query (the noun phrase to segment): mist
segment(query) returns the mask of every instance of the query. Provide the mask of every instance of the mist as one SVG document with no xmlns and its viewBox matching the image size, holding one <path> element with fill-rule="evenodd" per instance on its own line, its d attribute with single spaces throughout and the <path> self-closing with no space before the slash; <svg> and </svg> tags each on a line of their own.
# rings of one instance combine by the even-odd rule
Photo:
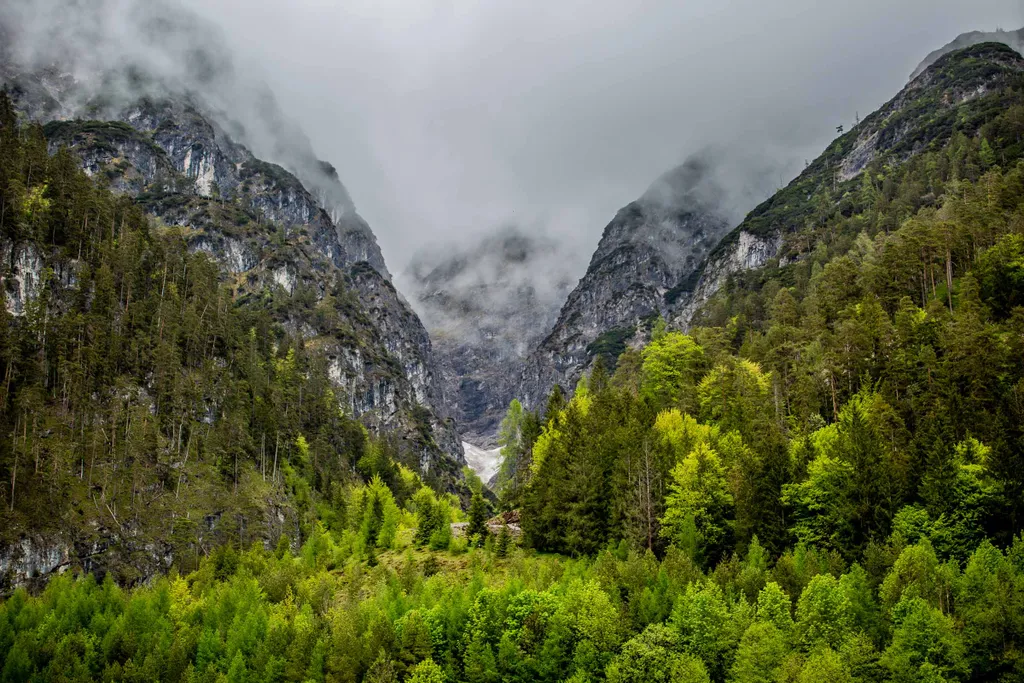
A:
<svg viewBox="0 0 1024 683">
<path fill-rule="evenodd" d="M 400 271 L 421 251 L 440 244 L 471 244 L 510 224 L 572 246 L 564 266 L 578 279 L 604 228 L 618 208 L 643 195 L 657 179 L 696 152 L 716 148 L 759 169 L 756 184 L 741 172 L 719 174 L 734 217 L 783 184 L 834 137 L 837 125 L 849 126 L 894 95 L 927 53 L 969 30 L 1015 29 L 1024 24 L 1021 0 L 878 0 L 832 5 L 811 1 L 699 0 L 686 3 L 657 0 L 625 3 L 609 0 L 503 3 L 444 0 L 385 0 L 257 2 L 250 0 L 97 0 L 4 2 L 23 44 L 76 51 L 81 66 L 97 70 L 134 60 L 202 92 L 236 124 L 233 130 L 256 154 L 294 168 L 322 158 L 334 165 L 359 211 L 372 227 L 393 270 Z M 211 22 L 208 29 L 188 21 L 188 11 Z"/>
<path fill-rule="evenodd" d="M 841 124 L 849 125 L 893 96 L 924 56 L 966 30 L 1024 26 L 1020 0 L 911 0 L 829 4 L 800 0 L 767 3 L 750 0 L 621 3 L 611 0 L 507 3 L 375 0 L 335 3 L 318 0 L 257 4 L 240 0 L 189 1 L 197 10 L 226 26 L 237 50 L 263 66 L 284 107 L 304 125 L 319 152 L 335 163 L 360 209 L 378 235 L 387 258 L 399 269 L 425 244 L 488 232 L 505 223 L 538 225 L 551 236 L 565 236 L 588 256 L 617 208 L 640 196 L 655 179 L 707 144 L 729 145 L 775 160 L 791 174 L 819 154 Z"/>
<path fill-rule="evenodd" d="M 486 235 L 474 235 L 473 240 L 427 246 L 418 251 L 409 266 L 397 279 L 398 287 L 409 296 L 423 322 L 435 340 L 446 338 L 469 344 L 485 344 L 514 355 L 525 356 L 539 339 L 548 332 L 567 296 L 576 282 L 569 274 L 579 270 L 585 257 L 565 240 L 554 239 L 515 225 L 506 225 Z"/>
<path fill-rule="evenodd" d="M 200 108 L 236 142 L 244 144 L 259 158 L 281 164 L 296 174 L 336 221 L 355 210 L 351 199 L 330 165 L 320 162 L 300 124 L 285 114 L 258 67 L 237 59 L 231 48 L 227 30 L 188 10 L 175 0 L 11 0 L 0 7 L 0 53 L 5 56 L 3 68 L 53 68 L 72 77 L 75 85 L 42 95 L 54 95 L 62 108 L 48 114 L 58 118 L 118 118 L 124 109 L 135 105 L 139 99 L 171 97 Z"/>
</svg>

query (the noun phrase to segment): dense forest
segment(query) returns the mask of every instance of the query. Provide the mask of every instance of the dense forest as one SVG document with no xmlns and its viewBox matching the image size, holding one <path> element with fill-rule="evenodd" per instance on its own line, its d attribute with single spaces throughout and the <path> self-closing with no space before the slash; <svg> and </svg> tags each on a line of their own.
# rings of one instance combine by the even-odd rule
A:
<svg viewBox="0 0 1024 683">
<path fill-rule="evenodd" d="M 874 160 L 858 177 L 839 183 L 832 174 L 772 210 L 793 212 L 783 259 L 731 278 L 686 333 L 652 319 L 649 343 L 595 367 L 577 388 L 553 391 L 543 411 L 513 403 L 503 424 L 497 507 L 519 513 L 523 536 L 487 530 L 488 504 L 478 480 L 466 515 L 457 497 L 426 486 L 394 444 L 375 438 L 339 411 L 325 372 L 266 313 L 267 302 L 237 302 L 206 256 L 189 253 L 176 230 L 150 223 L 136 206 L 86 177 L 65 150 L 49 157 L 42 129 L 18 124 L 6 100 L 0 99 L 0 229 L 10 251 L 75 268 L 47 270 L 17 317 L 0 308 L 2 523 L 29 519 L 105 528 L 133 523 L 147 534 L 103 573 L 77 566 L 33 590 L 18 587 L 0 603 L 0 680 L 373 681 L 867 682 L 1024 681 L 1024 82 L 1002 88 L 982 119 L 938 121 L 951 129 L 942 144 Z M 152 563 L 152 538 L 169 539 L 163 577 L 135 576 L 136 563 Z M 225 510 L 216 527 L 189 514 L 213 495 Z M 345 282 L 329 298 L 308 303 L 324 316 L 345 300 Z"/>
<path fill-rule="evenodd" d="M 181 228 L 155 225 L 131 199 L 111 193 L 82 172 L 78 159 L 63 148 L 50 157 L 42 127 L 19 124 L 7 96 L 0 93 L 0 241 L 5 261 L 29 265 L 18 279 L 8 277 L 0 293 L 0 424 L 5 437 L 0 444 L 0 542 L 15 543 L 20 529 L 49 533 L 72 527 L 86 535 L 87 555 L 105 556 L 100 566 L 121 582 L 131 582 L 168 567 L 169 557 L 182 569 L 223 542 L 275 541 L 284 532 L 297 539 L 307 536 L 316 520 L 330 521 L 349 484 L 378 478 L 393 490 L 422 485 L 408 468 L 410 455 L 389 438 L 371 439 L 365 428 L 342 411 L 322 358 L 277 324 L 272 312 L 283 306 L 309 308 L 308 315 L 329 318 L 355 301 L 342 278 L 319 302 L 308 290 L 266 292 L 264 298 L 238 297 L 206 254 L 188 250 Z"/>
</svg>

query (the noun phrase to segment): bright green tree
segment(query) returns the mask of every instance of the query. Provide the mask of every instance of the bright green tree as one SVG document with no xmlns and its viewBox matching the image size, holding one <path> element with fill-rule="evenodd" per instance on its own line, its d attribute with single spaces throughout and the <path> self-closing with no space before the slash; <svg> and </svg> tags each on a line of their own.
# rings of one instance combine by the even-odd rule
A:
<svg viewBox="0 0 1024 683">
<path fill-rule="evenodd" d="M 469 523 L 467 529 L 468 536 L 476 538 L 478 544 L 482 546 L 489 532 L 487 527 L 488 511 L 487 504 L 480 492 L 476 490 L 472 497 L 469 512 Z"/>
<path fill-rule="evenodd" d="M 681 547 L 692 544 L 691 533 L 695 529 L 699 559 L 714 563 L 727 548 L 731 539 L 732 527 L 731 517 L 732 499 L 725 476 L 725 471 L 716 452 L 703 441 L 673 468 L 665 508 L 665 515 L 662 519 L 662 532 L 669 541 Z"/>
<path fill-rule="evenodd" d="M 840 649 L 853 634 L 853 610 L 849 599 L 842 589 L 838 580 L 827 574 L 820 574 L 813 577 L 801 594 L 797 604 L 796 617 L 796 632 L 799 643 L 808 651 L 815 651 L 824 648 Z"/>
<path fill-rule="evenodd" d="M 678 407 L 685 411 L 696 412 L 696 387 L 706 369 L 703 349 L 689 336 L 676 332 L 671 332 L 659 337 L 646 346 L 642 352 L 642 368 L 641 393 L 652 400 L 658 407 Z"/>
<path fill-rule="evenodd" d="M 779 671 L 790 651 L 784 634 L 770 622 L 759 622 L 748 627 L 740 642 L 734 662 L 730 670 L 729 680 L 734 683 L 773 683 L 778 680 Z"/>
</svg>

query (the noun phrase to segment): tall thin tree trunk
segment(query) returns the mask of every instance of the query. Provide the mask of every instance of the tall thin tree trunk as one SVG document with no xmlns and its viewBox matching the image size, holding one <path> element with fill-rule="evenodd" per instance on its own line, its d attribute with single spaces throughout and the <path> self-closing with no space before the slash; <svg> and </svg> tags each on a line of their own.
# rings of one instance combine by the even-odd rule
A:
<svg viewBox="0 0 1024 683">
<path fill-rule="evenodd" d="M 953 307 L 951 293 L 952 292 L 953 280 L 951 257 L 951 251 L 947 246 L 946 255 L 946 275 L 947 295 L 947 299 L 950 312 L 953 313 Z"/>
<path fill-rule="evenodd" d="M 278 460 L 279 442 L 279 432 L 276 436 L 275 448 L 275 452 L 272 473 L 272 482 L 276 482 L 276 473 Z"/>
<path fill-rule="evenodd" d="M 16 477 L 18 466 L 18 462 L 19 454 L 17 446 L 17 439 L 16 437 L 18 424 L 16 419 L 15 429 L 12 432 L 12 449 L 14 452 L 14 461 L 11 473 L 11 487 L 10 510 L 13 513 L 15 497 Z"/>
</svg>

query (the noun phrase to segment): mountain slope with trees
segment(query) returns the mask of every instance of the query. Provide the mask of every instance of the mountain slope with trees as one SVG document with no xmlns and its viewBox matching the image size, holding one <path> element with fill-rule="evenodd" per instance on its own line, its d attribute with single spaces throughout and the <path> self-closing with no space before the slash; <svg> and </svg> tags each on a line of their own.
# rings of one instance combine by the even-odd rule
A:
<svg viewBox="0 0 1024 683">
<path fill-rule="evenodd" d="M 837 212 L 848 218 L 854 214 L 859 193 L 880 194 L 887 230 L 893 230 L 922 207 L 937 202 L 937 187 L 929 176 L 930 185 L 903 188 L 902 194 L 894 193 L 895 183 L 909 163 L 914 165 L 926 158 L 941 164 L 941 156 L 928 156 L 964 138 L 984 139 L 987 155 L 995 142 L 981 130 L 1014 104 L 1014 88 L 1020 77 L 1022 56 L 1003 44 L 986 43 L 946 55 L 905 87 L 895 98 L 839 137 L 791 183 L 755 209 L 717 245 L 699 269 L 699 275 L 679 284 L 673 294 L 677 298 L 672 315 L 673 324 L 684 328 L 732 274 L 760 268 L 775 259 L 784 264 L 804 257 L 815 246 L 819 232 Z M 937 172 L 944 175 L 954 172 L 963 178 L 964 168 L 951 169 L 943 164 Z M 1011 155 L 1018 153 L 1016 140 L 1004 142 Z M 978 164 L 977 158 L 970 158 L 961 164 Z"/>
<path fill-rule="evenodd" d="M 741 216 L 767 194 L 773 173 L 750 159 L 735 160 L 726 150 L 711 147 L 691 156 L 685 163 L 661 176 L 640 198 L 621 209 L 605 229 L 584 276 L 568 296 L 552 327 L 527 356 L 518 387 L 518 396 L 528 405 L 537 408 L 554 385 L 573 387 L 597 356 L 611 366 L 627 344 L 638 345 L 649 337 L 651 321 L 660 315 L 670 315 L 678 284 L 698 275 L 701 263 Z"/>
<path fill-rule="evenodd" d="M 1024 123 L 1024 59 L 1003 46 L 985 45 L 949 55 L 928 73 L 935 80 L 960 72 L 997 74 L 985 98 L 959 110 L 972 135 L 959 130 L 909 159 L 877 160 L 828 202 L 828 210 L 787 236 L 790 250 L 809 243 L 807 254 L 734 275 L 699 314 L 688 336 L 655 324 L 652 342 L 640 351 L 626 350 L 611 378 L 599 365 L 569 400 L 553 393 L 539 430 L 523 430 L 523 411 L 513 409 L 503 434 L 511 471 L 532 473 L 520 497 L 526 533 L 537 545 L 572 554 L 588 554 L 617 537 L 644 539 L 650 550 L 686 536 L 713 564 L 757 535 L 771 552 L 780 552 L 793 539 L 829 546 L 854 560 L 889 534 L 894 519 L 907 505 L 923 505 L 933 520 L 954 514 L 942 498 L 961 469 L 979 474 L 984 467 L 999 481 L 1000 503 L 980 518 L 993 524 L 986 533 L 1008 544 L 1018 530 L 1021 451 L 1019 394 L 1021 387 L 1018 263 Z M 764 231 L 825 203 L 800 187 L 836 153 L 831 148 L 804 176 L 749 217 L 739 230 Z M 841 491 L 805 491 L 801 479 L 821 475 L 821 484 L 850 486 L 849 508 L 836 507 L 835 526 L 824 525 L 820 504 L 841 505 Z M 696 518 L 666 512 L 676 495 Z M 809 528 L 794 526 L 804 504 Z M 675 531 L 647 532 L 672 520 Z"/>
<path fill-rule="evenodd" d="M 654 319 L 648 345 L 622 351 L 610 372 L 600 358 L 570 395 L 553 389 L 542 412 L 513 402 L 501 427 L 503 532 L 491 537 L 479 482 L 473 481 L 469 524 L 455 526 L 459 501 L 431 490 L 380 441 L 361 441 L 333 402 L 299 411 L 317 370 L 293 374 L 282 328 L 277 349 L 252 345 L 252 327 L 271 316 L 261 307 L 207 304 L 216 270 L 203 255 L 188 252 L 177 229 L 147 226 L 138 207 L 94 189 L 66 151 L 50 159 L 38 128 L 20 144 L 19 172 L 2 177 L 19 199 L 9 225 L 66 252 L 76 248 L 82 210 L 128 211 L 124 220 L 89 221 L 95 234 L 81 256 L 90 270 L 48 275 L 56 299 L 37 296 L 19 319 L 0 328 L 17 339 L 6 365 L 14 394 L 5 462 L 21 462 L 12 490 L 16 515 L 39 498 L 18 498 L 19 485 L 74 502 L 69 511 L 125 523 L 124 506 L 136 498 L 172 509 L 182 406 L 225 406 L 189 416 L 188 467 L 216 469 L 222 496 L 266 485 L 300 510 L 301 551 L 235 526 L 219 548 L 194 547 L 201 535 L 185 530 L 169 576 L 127 590 L 89 575 L 55 577 L 43 592 L 15 591 L 0 604 L 0 677 L 5 680 L 264 680 L 462 682 L 528 681 L 874 683 L 1015 681 L 1024 678 L 1024 216 L 1024 59 L 1004 46 L 984 44 L 944 56 L 896 100 L 828 149 L 800 178 L 753 213 L 719 251 L 724 254 L 756 236 L 780 245 L 761 261 L 738 264 L 701 303 L 687 328 Z M 263 482 L 263 461 L 230 449 L 276 429 L 289 435 L 279 482 Z M 89 394 L 98 372 L 147 377 L 145 405 L 121 409 L 143 386 L 104 381 L 105 394 Z M 182 402 L 172 389 L 205 363 L 214 388 Z M 113 366 L 91 351 L 103 325 L 123 325 Z M 182 370 L 168 373 L 151 347 L 163 343 L 184 348 Z M 204 480 L 185 468 L 180 496 L 198 495 Z M 352 477 L 336 458 L 363 449 Z M 521 523 L 521 549 L 509 542 L 514 523 Z M 151 268 L 123 254 L 134 244 Z M 82 189 L 68 195 L 61 171 Z M 217 316 L 217 325 L 195 323 L 196 315 Z M 50 317 L 58 301 L 68 314 Z"/>
<path fill-rule="evenodd" d="M 1024 27 L 1015 31 L 1007 31 L 1000 29 L 994 32 L 974 31 L 962 34 L 949 43 L 929 54 L 918 66 L 911 75 L 910 79 L 913 80 L 946 54 L 982 43 L 1003 43 L 1018 52 L 1024 54 Z"/>
<path fill-rule="evenodd" d="M 428 334 L 413 311 L 395 289 L 371 230 L 355 209 L 333 166 L 317 160 L 301 141 L 281 152 L 281 158 L 290 160 L 295 172 L 259 159 L 227 131 L 240 126 L 204 99 L 204 94 L 137 69 L 135 65 L 81 82 L 56 67 L 39 67 L 6 60 L 0 70 L 19 113 L 43 124 L 51 154 L 66 146 L 79 158 L 86 172 L 118 193 L 135 197 L 146 212 L 164 224 L 183 227 L 190 250 L 207 252 L 220 266 L 238 298 L 276 299 L 275 318 L 327 359 L 331 378 L 347 411 L 378 431 L 398 432 L 415 449 L 424 471 L 432 465 L 448 480 L 463 466 L 461 443 L 441 399 L 441 388 Z M 340 278 L 350 282 L 345 304 L 333 315 L 316 314 L 314 309 Z M 202 54 L 214 73 L 231 68 L 218 63 L 224 56 Z M 15 277 L 38 279 L 38 273 L 20 273 L 20 264 L 12 262 Z M 271 99 L 269 118 L 280 118 Z"/>
<path fill-rule="evenodd" d="M 406 442 L 393 432 L 372 440 L 340 388 L 333 363 L 322 342 L 301 334 L 303 328 L 318 324 L 337 330 L 335 344 L 363 343 L 346 323 L 365 336 L 372 333 L 359 291 L 381 278 L 368 267 L 337 274 L 321 294 L 300 280 L 294 291 L 262 285 L 252 269 L 248 279 L 225 282 L 221 266 L 195 244 L 196 223 L 170 225 L 147 218 L 145 203 L 100 187 L 81 170 L 79 158 L 65 147 L 49 156 L 45 129 L 35 124 L 19 125 L 7 94 L 0 93 L 0 252 L 5 266 L 0 311 L 0 422 L 7 437 L 0 446 L 0 474 L 5 482 L 0 520 L 0 582 L 18 582 L 72 565 L 112 573 L 126 582 L 146 578 L 226 542 L 275 541 L 284 533 L 301 540 L 348 484 L 378 475 L 394 485 L 400 464 L 440 489 L 455 487 L 462 476 L 458 467 L 426 466 L 420 453 L 436 447 L 427 410 L 412 409 L 413 431 Z M 218 228 L 223 214 L 250 216 L 233 206 L 185 196 L 179 202 L 211 210 L 205 219 Z M 253 218 L 245 239 L 281 240 L 273 223 L 259 232 Z M 404 368 L 383 356 L 399 378 Z M 310 248 L 297 239 L 296 252 Z"/>
</svg>

